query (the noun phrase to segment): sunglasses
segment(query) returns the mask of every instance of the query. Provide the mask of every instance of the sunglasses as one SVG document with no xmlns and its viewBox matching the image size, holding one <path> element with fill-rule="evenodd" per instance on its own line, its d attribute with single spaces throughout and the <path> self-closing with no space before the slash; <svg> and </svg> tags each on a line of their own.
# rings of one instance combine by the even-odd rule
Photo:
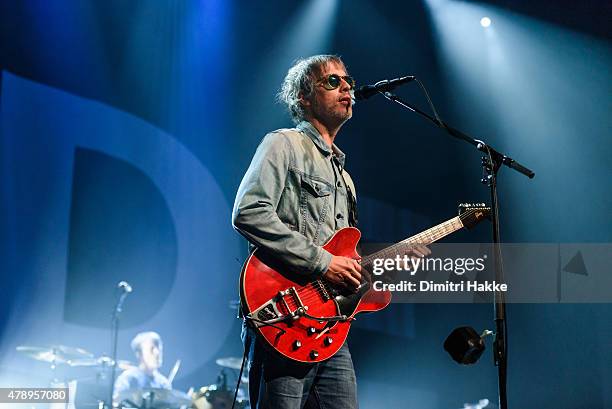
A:
<svg viewBox="0 0 612 409">
<path fill-rule="evenodd" d="M 329 90 L 333 90 L 338 88 L 342 84 L 342 80 L 346 81 L 352 91 L 355 87 L 355 80 L 350 76 L 342 76 L 335 74 L 330 74 L 318 81 L 321 83 L 325 89 Z"/>
</svg>

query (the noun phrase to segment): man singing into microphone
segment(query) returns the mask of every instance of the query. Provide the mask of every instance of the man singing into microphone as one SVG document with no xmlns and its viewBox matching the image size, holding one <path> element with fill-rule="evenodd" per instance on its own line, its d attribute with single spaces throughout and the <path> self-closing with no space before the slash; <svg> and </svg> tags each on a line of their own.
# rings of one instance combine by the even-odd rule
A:
<svg viewBox="0 0 612 409">
<path fill-rule="evenodd" d="M 333 55 L 318 55 L 297 61 L 289 70 L 282 85 L 278 98 L 286 105 L 296 124 L 296 128 L 276 130 L 266 135 L 258 148 L 238 190 L 233 211 L 233 226 L 255 246 L 273 257 L 290 271 L 314 280 L 322 277 L 334 284 L 356 288 L 360 285 L 361 268 L 358 262 L 349 258 L 333 255 L 321 247 L 337 230 L 357 224 L 354 183 L 345 169 L 345 154 L 336 146 L 335 141 L 341 127 L 352 115 L 354 82 L 341 59 Z M 330 409 L 346 409 L 357 408 L 355 375 L 350 353 L 346 344 L 331 358 L 320 363 L 308 364 L 294 362 L 267 348 L 247 322 L 243 333 L 246 345 L 250 346 L 249 356 L 250 370 L 250 400 L 253 408 L 268 409 L 300 409 L 306 406 Z"/>
</svg>

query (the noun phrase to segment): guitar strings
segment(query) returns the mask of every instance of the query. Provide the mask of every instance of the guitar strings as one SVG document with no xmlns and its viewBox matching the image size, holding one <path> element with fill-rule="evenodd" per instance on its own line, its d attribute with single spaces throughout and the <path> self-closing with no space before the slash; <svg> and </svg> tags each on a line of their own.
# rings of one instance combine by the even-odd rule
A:
<svg viewBox="0 0 612 409">
<path fill-rule="evenodd" d="M 369 264 L 376 256 L 395 254 L 393 250 L 402 245 L 420 243 L 425 244 L 429 244 L 463 227 L 460 217 L 458 216 L 450 220 L 440 224 L 428 230 L 429 234 L 424 232 L 413 236 L 383 250 L 368 256 L 362 259 L 363 264 Z M 311 282 L 301 289 L 297 290 L 300 300 L 304 303 L 313 301 L 320 298 L 324 300 L 324 296 L 319 288 L 314 284 L 317 282 Z M 472 215 L 479 209 L 467 210 L 464 214 Z M 292 297 L 291 301 L 298 307 L 298 303 Z M 428 238 L 427 242 L 422 241 L 421 238 Z"/>
<path fill-rule="evenodd" d="M 397 253 L 397 248 L 407 244 L 430 244 L 462 228 L 461 216 L 471 216 L 481 209 L 469 209 L 461 215 L 442 223 L 414 236 L 408 238 L 380 251 L 362 258 L 362 265 L 368 265 L 372 262 L 374 258 L 381 258 L 381 255 L 386 256 Z M 297 294 L 302 304 L 306 305 L 311 302 L 320 299 L 325 301 L 324 290 L 317 285 L 317 280 L 307 284 L 300 289 L 296 289 Z M 287 300 L 285 300 L 291 309 L 293 303 L 296 309 L 299 307 L 298 301 L 292 297 Z M 319 282 L 324 287 L 327 283 Z M 429 240 L 421 242 L 421 238 Z"/>
</svg>

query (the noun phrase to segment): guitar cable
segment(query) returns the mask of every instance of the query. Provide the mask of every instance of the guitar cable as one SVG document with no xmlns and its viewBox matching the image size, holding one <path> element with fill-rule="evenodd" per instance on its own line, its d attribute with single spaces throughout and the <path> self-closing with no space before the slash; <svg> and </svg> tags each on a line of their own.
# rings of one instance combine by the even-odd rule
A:
<svg viewBox="0 0 612 409">
<path fill-rule="evenodd" d="M 247 335 L 244 345 L 244 352 L 242 361 L 241 366 L 238 377 L 231 409 L 234 409 L 237 399 L 238 392 L 242 381 L 242 376 L 250 348 L 251 343 L 252 341 L 251 337 Z M 250 395 L 249 398 L 250 400 Z"/>
</svg>

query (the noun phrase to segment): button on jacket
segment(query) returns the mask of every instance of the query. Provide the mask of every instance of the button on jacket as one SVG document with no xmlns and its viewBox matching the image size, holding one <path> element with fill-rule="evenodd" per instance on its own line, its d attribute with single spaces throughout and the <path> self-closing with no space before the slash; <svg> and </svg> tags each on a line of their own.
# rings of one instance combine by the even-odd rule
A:
<svg viewBox="0 0 612 409">
<path fill-rule="evenodd" d="M 303 120 L 296 128 L 276 130 L 266 135 L 258 148 L 238 190 L 232 214 L 234 228 L 247 238 L 254 245 L 272 254 L 295 273 L 317 276 L 324 274 L 329 265 L 332 255 L 320 247 L 331 237 L 335 231 L 348 226 L 349 214 L 346 183 L 354 194 L 354 184 L 344 168 L 345 154 L 334 145 L 330 148 L 313 125 Z"/>
</svg>

